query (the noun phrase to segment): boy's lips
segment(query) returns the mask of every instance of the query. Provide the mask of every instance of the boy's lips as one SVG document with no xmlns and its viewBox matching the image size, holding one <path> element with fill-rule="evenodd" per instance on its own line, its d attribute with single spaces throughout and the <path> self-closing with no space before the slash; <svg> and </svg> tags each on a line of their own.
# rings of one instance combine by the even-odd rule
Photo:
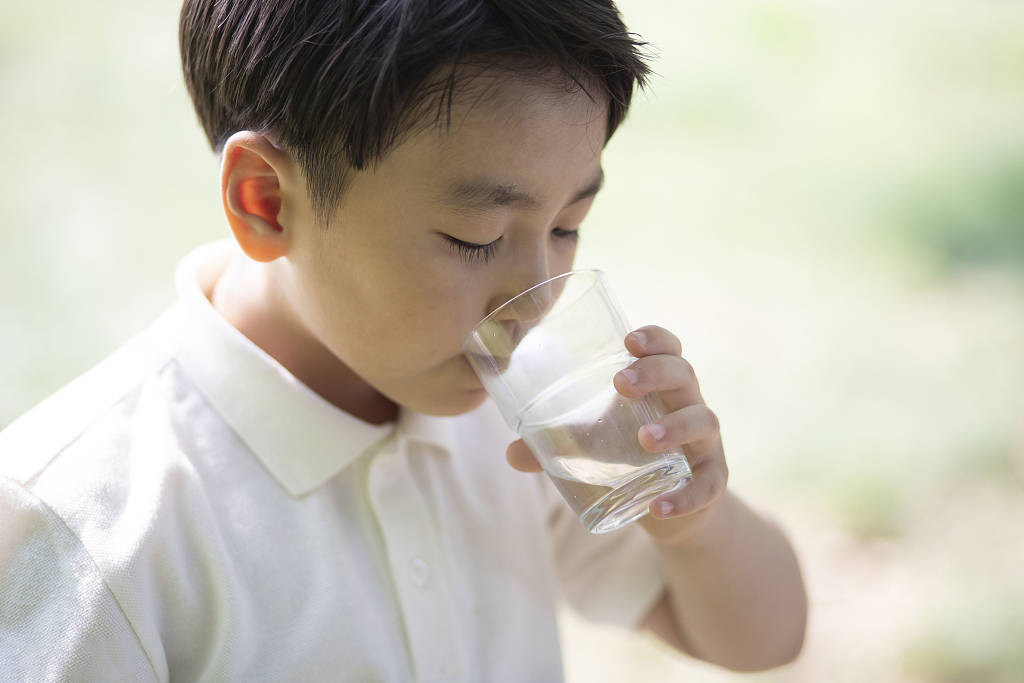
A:
<svg viewBox="0 0 1024 683">
<path fill-rule="evenodd" d="M 510 356 L 501 358 L 468 352 L 463 356 L 467 359 L 467 363 L 473 371 L 477 368 L 488 374 L 500 374 L 507 370 L 510 362 Z"/>
</svg>

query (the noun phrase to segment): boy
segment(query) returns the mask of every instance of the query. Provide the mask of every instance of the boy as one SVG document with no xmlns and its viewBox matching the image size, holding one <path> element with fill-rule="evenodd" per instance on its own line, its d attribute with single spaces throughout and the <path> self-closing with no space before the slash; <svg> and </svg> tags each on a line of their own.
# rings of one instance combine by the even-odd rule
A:
<svg viewBox="0 0 1024 683">
<path fill-rule="evenodd" d="M 653 325 L 633 332 L 625 343 L 638 360 L 614 380 L 623 396 L 659 391 L 670 414 L 639 434 L 649 451 L 684 445 L 696 472 L 692 484 L 658 497 L 642 522 L 602 536 L 588 535 L 542 475 L 520 475 L 499 460 L 503 449 L 514 470 L 538 472 L 537 461 L 503 425 L 459 351 L 470 329 L 491 310 L 528 287 L 571 268 L 577 231 L 602 183 L 601 151 L 648 71 L 610 0 L 336 0 L 332 2 L 185 0 L 179 28 L 185 77 L 201 123 L 222 160 L 222 198 L 234 243 L 206 246 L 184 260 L 176 278 L 181 301 L 146 332 L 0 434 L 0 679 L 116 681 L 551 681 L 562 677 L 554 608 L 560 598 L 590 618 L 650 629 L 683 652 L 738 670 L 770 668 L 794 659 L 801 646 L 807 605 L 796 559 L 783 533 L 726 490 L 727 471 L 718 428 L 673 335 Z"/>
</svg>

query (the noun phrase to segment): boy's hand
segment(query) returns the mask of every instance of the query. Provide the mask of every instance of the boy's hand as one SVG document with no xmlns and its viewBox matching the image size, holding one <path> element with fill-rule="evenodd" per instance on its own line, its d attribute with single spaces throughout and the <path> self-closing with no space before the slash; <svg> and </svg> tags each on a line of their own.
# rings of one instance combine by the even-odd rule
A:
<svg viewBox="0 0 1024 683">
<path fill-rule="evenodd" d="M 626 398 L 638 398 L 652 391 L 658 391 L 666 408 L 666 415 L 654 423 L 641 428 L 638 435 L 642 447 L 649 452 L 661 452 L 681 445 L 693 471 L 693 481 L 657 497 L 650 505 L 651 515 L 639 521 L 660 543 L 677 544 L 696 539 L 710 511 L 726 489 L 728 473 L 717 417 L 704 403 L 693 368 L 681 356 L 681 343 L 673 334 L 658 326 L 645 326 L 627 335 L 625 342 L 627 350 L 639 359 L 614 377 L 614 388 Z M 541 472 L 541 466 L 522 440 L 517 440 L 508 446 L 507 459 L 515 469 L 526 472 Z"/>
</svg>

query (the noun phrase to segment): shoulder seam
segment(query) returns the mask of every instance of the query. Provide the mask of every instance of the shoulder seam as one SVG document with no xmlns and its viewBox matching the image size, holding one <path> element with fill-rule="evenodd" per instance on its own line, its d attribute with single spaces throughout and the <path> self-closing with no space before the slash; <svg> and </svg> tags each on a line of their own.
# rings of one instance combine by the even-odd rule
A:
<svg viewBox="0 0 1024 683">
<path fill-rule="evenodd" d="M 93 571 L 101 578 L 104 586 L 132 631 L 141 650 L 145 653 L 147 660 L 150 664 L 154 681 L 160 680 L 152 655 L 145 646 L 135 626 L 127 614 L 121 602 L 110 586 L 104 573 L 88 549 L 76 533 L 68 525 L 65 519 L 57 513 L 41 498 L 35 494 L 25 485 L 4 475 L 0 475 L 1 478 L 13 484 L 23 491 L 29 497 L 38 502 L 48 515 L 59 521 L 60 525 L 74 540 L 88 558 Z"/>
</svg>

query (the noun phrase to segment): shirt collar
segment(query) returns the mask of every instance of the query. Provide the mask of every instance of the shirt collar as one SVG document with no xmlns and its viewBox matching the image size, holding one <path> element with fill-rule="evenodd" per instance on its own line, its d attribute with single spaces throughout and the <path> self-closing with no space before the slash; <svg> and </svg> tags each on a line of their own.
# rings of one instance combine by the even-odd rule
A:
<svg viewBox="0 0 1024 683">
<path fill-rule="evenodd" d="M 175 329 L 175 357 L 207 400 L 275 478 L 292 496 L 301 496 L 318 487 L 362 455 L 377 448 L 396 431 L 395 424 L 376 425 L 365 422 L 327 402 L 226 321 L 212 306 L 206 295 L 238 249 L 230 238 L 200 248 L 185 257 L 176 271 L 176 285 L 180 301 L 170 315 L 168 324 Z M 431 417 L 402 409 L 397 430 L 402 437 L 435 446 L 447 454 L 452 438 L 450 419 Z"/>
</svg>

